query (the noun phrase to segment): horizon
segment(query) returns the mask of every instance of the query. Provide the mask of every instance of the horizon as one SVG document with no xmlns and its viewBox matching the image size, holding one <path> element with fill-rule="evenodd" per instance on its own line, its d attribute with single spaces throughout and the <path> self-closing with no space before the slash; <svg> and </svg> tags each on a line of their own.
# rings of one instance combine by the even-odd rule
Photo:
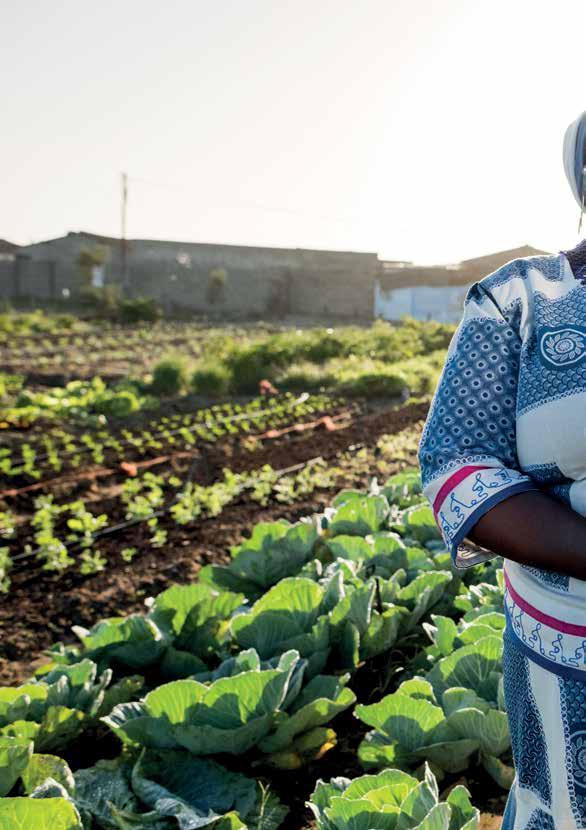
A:
<svg viewBox="0 0 586 830">
<path fill-rule="evenodd" d="M 252 0 L 245 8 L 233 0 L 212 13 L 203 0 L 178 0 L 168 9 L 131 0 L 122 7 L 108 0 L 98 8 L 65 0 L 47 18 L 40 3 L 29 2 L 5 11 L 5 44 L 0 61 L 5 77 L 14 77 L 19 94 L 5 97 L 6 124 L 0 236 L 21 245 L 65 235 L 70 227 L 96 227 L 96 235 L 120 237 L 120 173 L 129 173 L 128 238 L 263 247 L 376 252 L 383 259 L 429 264 L 448 263 L 518 247 L 517 240 L 548 251 L 575 245 L 578 210 L 564 176 L 561 155 L 564 129 L 584 108 L 580 71 L 582 3 L 569 0 L 554 15 L 545 0 L 470 4 L 462 0 L 446 0 L 432 8 L 422 0 L 369 0 L 358 7 L 302 0 L 294 8 L 278 8 L 268 0 Z"/>
</svg>

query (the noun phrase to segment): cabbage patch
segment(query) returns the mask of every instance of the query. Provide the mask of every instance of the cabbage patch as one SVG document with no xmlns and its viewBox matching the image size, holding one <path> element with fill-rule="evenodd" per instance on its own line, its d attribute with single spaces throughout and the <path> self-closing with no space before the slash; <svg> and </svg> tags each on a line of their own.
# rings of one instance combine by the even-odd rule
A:
<svg viewBox="0 0 586 830">
<path fill-rule="evenodd" d="M 24 821 L 40 812 L 40 807 L 29 802 L 41 800 L 49 816 L 81 819 L 81 823 L 72 823 L 71 827 L 114 829 L 185 830 L 214 826 L 218 830 L 229 830 L 246 826 L 254 830 L 276 830 L 288 812 L 275 796 L 258 782 L 239 773 L 229 771 L 213 761 L 199 758 L 182 751 L 153 752 L 144 750 L 135 761 L 123 757 L 110 761 L 100 761 L 93 767 L 79 770 L 73 775 L 65 762 L 53 756 L 41 756 L 33 774 L 22 776 L 29 799 L 0 799 L 0 808 L 3 802 L 12 802 L 11 811 Z M 29 830 L 37 825 L 21 825 Z M 0 827 L 2 827 L 2 814 L 0 809 Z M 57 811 L 53 802 L 59 802 Z"/>
</svg>

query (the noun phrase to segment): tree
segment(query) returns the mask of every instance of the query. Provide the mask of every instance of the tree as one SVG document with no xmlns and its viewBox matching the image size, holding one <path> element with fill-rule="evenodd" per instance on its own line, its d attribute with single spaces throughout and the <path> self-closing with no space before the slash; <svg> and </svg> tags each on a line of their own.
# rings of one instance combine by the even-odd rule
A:
<svg viewBox="0 0 586 830">
<path fill-rule="evenodd" d="M 225 287 L 227 279 L 227 271 L 223 268 L 214 268 L 209 273 L 207 291 L 207 300 L 210 305 L 215 305 L 224 301 L 225 295 Z"/>
</svg>

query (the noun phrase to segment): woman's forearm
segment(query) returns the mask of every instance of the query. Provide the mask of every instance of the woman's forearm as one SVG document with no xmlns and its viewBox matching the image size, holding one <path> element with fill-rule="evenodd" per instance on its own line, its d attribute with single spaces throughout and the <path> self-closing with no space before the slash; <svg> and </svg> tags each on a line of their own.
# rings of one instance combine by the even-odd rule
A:
<svg viewBox="0 0 586 830">
<path fill-rule="evenodd" d="M 482 516 L 468 535 L 471 540 L 481 546 L 518 563 L 556 572 L 586 581 L 586 519 L 564 504 L 540 492 L 531 491 L 512 496 L 497 505 Z"/>
</svg>

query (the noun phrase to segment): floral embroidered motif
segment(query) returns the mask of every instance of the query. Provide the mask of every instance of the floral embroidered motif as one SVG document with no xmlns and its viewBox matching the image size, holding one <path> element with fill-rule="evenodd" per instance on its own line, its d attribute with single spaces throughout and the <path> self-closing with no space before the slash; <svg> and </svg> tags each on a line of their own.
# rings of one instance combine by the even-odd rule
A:
<svg viewBox="0 0 586 830">
<path fill-rule="evenodd" d="M 586 355 L 586 333 L 576 328 L 568 328 L 555 330 L 547 329 L 541 331 L 538 336 L 539 342 L 540 354 L 546 364 L 559 369 L 569 365 L 579 363 Z"/>
<path fill-rule="evenodd" d="M 583 732 L 578 732 L 574 734 L 571 748 L 572 756 L 572 761 L 575 777 L 582 783 L 586 783 L 586 730 Z"/>
<path fill-rule="evenodd" d="M 533 294 L 533 318 L 537 328 L 529 337 L 523 348 L 520 360 L 517 408 L 517 418 L 528 412 L 537 408 L 550 401 L 558 401 L 586 390 L 586 361 L 580 359 L 573 362 L 554 363 L 544 356 L 540 347 L 541 338 L 547 332 L 560 332 L 570 328 L 586 335 L 586 308 L 584 288 L 578 283 L 573 282 L 574 287 L 558 298 L 553 299 L 538 291 Z"/>
</svg>

